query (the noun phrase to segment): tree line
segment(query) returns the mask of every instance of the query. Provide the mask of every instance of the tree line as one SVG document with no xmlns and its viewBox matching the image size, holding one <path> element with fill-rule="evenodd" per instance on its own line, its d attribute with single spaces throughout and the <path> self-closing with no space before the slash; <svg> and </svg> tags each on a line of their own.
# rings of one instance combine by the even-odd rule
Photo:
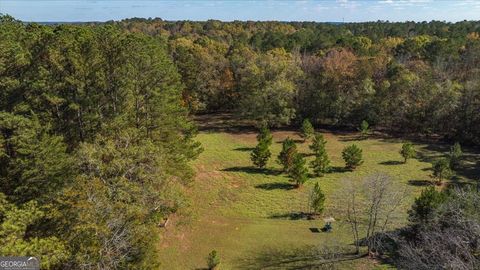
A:
<svg viewBox="0 0 480 270">
<path fill-rule="evenodd" d="M 306 22 L 222 22 L 213 20 L 205 22 L 180 21 L 172 22 L 155 19 L 131 19 L 118 22 L 109 22 L 132 32 L 142 32 L 167 41 L 169 51 L 179 71 L 184 86 L 183 100 L 193 112 L 209 112 L 232 111 L 245 118 L 256 120 L 260 126 L 264 124 L 271 126 L 298 124 L 308 118 L 312 123 L 345 127 L 357 127 L 364 119 L 374 128 L 394 132 L 405 132 L 423 135 L 441 135 L 447 139 L 476 144 L 480 143 L 480 94 L 479 79 L 480 48 L 479 21 L 467 21 L 452 23 L 434 21 L 417 23 L 413 22 L 398 23 L 380 22 L 335 24 Z"/>
</svg>

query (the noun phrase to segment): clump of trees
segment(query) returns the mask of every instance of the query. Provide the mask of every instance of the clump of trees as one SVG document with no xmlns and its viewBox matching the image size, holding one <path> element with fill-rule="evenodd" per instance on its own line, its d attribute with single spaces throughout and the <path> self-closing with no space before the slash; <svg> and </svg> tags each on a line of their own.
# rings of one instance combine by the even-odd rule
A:
<svg viewBox="0 0 480 270">
<path fill-rule="evenodd" d="M 345 162 L 347 170 L 348 169 L 353 170 L 357 167 L 361 165 L 363 162 L 362 149 L 357 146 L 356 144 L 352 144 L 352 145 L 347 146 L 343 149 L 342 154 L 342 156 Z"/>
<path fill-rule="evenodd" d="M 25 24 L 7 16 L 0 16 L 0 132 L 0 216 L 1 254 L 7 255 L 39 257 L 42 269 L 137 269 L 145 266 L 160 267 L 156 254 L 157 225 L 159 221 L 182 208 L 188 202 L 182 192 L 183 186 L 192 180 L 193 172 L 188 163 L 201 152 L 201 147 L 194 139 L 196 132 L 183 101 L 183 84 L 171 57 L 166 40 L 139 33 L 131 33 L 113 25 L 86 26 L 82 25 L 45 26 L 34 24 Z"/>
<path fill-rule="evenodd" d="M 394 242 L 392 253 L 396 254 L 392 258 L 398 268 L 407 269 L 474 269 L 480 262 L 477 244 L 480 239 L 478 208 L 480 204 L 480 193 L 473 188 L 455 189 L 447 192 L 437 191 L 432 187 L 428 187 L 416 200 L 410 212 L 410 225 L 395 233 L 389 235 L 388 239 Z"/>
<path fill-rule="evenodd" d="M 284 125 L 300 119 L 312 119 L 315 125 L 322 124 L 344 127 L 356 128 L 364 119 L 371 125 L 388 132 L 429 135 L 437 134 L 460 141 L 478 144 L 480 140 L 480 117 L 478 113 L 480 106 L 478 61 L 480 49 L 480 40 L 478 36 L 478 21 L 416 23 L 412 22 L 398 23 L 380 22 L 354 23 L 335 25 L 326 23 L 266 22 L 221 22 L 217 21 L 197 22 L 173 22 L 151 19 L 131 19 L 109 24 L 136 33 L 141 32 L 168 40 L 169 52 L 185 86 L 182 92 L 183 102 L 192 110 L 201 112 L 234 111 L 241 117 L 272 126 Z M 16 63 L 22 67 L 26 58 L 18 58 Z"/>
<path fill-rule="evenodd" d="M 407 163 L 408 159 L 411 159 L 416 157 L 416 152 L 415 148 L 412 143 L 404 143 L 400 152 L 400 153 L 404 159 L 404 163 Z"/>
</svg>

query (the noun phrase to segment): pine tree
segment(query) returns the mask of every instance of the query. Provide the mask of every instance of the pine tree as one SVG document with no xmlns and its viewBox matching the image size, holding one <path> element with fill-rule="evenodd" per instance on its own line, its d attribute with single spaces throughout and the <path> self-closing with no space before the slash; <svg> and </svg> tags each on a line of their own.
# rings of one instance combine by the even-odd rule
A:
<svg viewBox="0 0 480 270">
<path fill-rule="evenodd" d="M 305 166 L 306 162 L 302 155 L 297 153 L 294 157 L 293 159 L 293 163 L 291 168 L 289 171 L 289 177 L 291 181 L 295 182 L 296 186 L 299 187 L 305 183 L 308 179 L 308 170 Z"/>
<path fill-rule="evenodd" d="M 450 163 L 448 159 L 443 158 L 434 162 L 432 166 L 433 173 L 432 176 L 437 180 L 437 184 L 440 185 L 444 179 L 448 179 L 452 176 L 452 172 L 450 168 Z"/>
<path fill-rule="evenodd" d="M 315 158 L 310 164 L 313 170 L 317 176 L 322 176 L 323 174 L 328 172 L 330 168 L 330 161 L 327 153 L 325 148 L 326 142 L 322 134 L 315 134 L 315 136 L 313 140 L 312 145 L 310 145 L 310 149 L 314 152 Z"/>
<path fill-rule="evenodd" d="M 360 128 L 361 129 L 359 129 L 363 138 L 366 138 L 367 137 L 369 132 L 370 132 L 369 125 L 369 123 L 365 120 L 364 119 L 361 123 Z"/>
<path fill-rule="evenodd" d="M 457 168 L 460 163 L 460 160 L 463 154 L 461 147 L 461 146 L 457 141 L 450 149 L 449 155 L 450 167 L 453 169 Z"/>
<path fill-rule="evenodd" d="M 272 145 L 273 139 L 272 135 L 270 131 L 266 125 L 263 125 L 260 129 L 259 133 L 257 136 L 257 142 L 264 142 L 267 146 L 268 147 Z"/>
<path fill-rule="evenodd" d="M 304 140 L 308 139 L 313 136 L 313 135 L 315 131 L 313 126 L 309 120 L 307 119 L 305 119 L 302 123 L 301 130 L 300 134 L 301 136 Z"/>
<path fill-rule="evenodd" d="M 312 209 L 315 214 L 321 214 L 324 210 L 325 195 L 324 194 L 320 187 L 319 183 L 316 183 L 312 190 L 311 194 L 310 195 L 310 205 Z"/>
<path fill-rule="evenodd" d="M 284 172 L 288 173 L 290 167 L 292 166 L 293 162 L 293 158 L 297 153 L 297 148 L 295 143 L 291 138 L 287 137 L 283 142 L 282 145 L 282 149 L 277 158 L 277 162 L 281 165 L 282 165 L 283 169 Z"/>
<path fill-rule="evenodd" d="M 404 163 L 407 163 L 407 160 L 411 158 L 415 158 L 416 156 L 416 151 L 413 145 L 414 144 L 408 143 L 404 143 L 400 152 L 400 153 L 404 159 Z"/>
<path fill-rule="evenodd" d="M 262 169 L 266 166 L 269 159 L 271 155 L 271 153 L 269 149 L 268 141 L 266 139 L 262 139 L 262 141 L 260 141 L 252 152 L 251 155 L 251 159 L 254 165 Z"/>
<path fill-rule="evenodd" d="M 342 156 L 346 164 L 346 168 L 350 169 L 354 169 L 363 163 L 362 153 L 362 149 L 360 149 L 357 145 L 353 144 L 352 145 L 345 147 L 342 152 Z"/>
<path fill-rule="evenodd" d="M 422 191 L 420 196 L 416 198 L 411 210 L 408 211 L 410 222 L 425 223 L 431 219 L 434 211 L 439 205 L 445 201 L 447 197 L 446 194 L 447 193 L 436 191 L 434 187 L 430 186 Z"/>
</svg>

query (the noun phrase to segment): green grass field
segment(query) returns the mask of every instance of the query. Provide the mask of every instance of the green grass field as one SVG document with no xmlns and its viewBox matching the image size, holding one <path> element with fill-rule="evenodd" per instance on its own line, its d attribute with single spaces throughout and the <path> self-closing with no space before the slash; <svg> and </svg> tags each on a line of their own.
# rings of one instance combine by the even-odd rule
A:
<svg viewBox="0 0 480 270">
<path fill-rule="evenodd" d="M 403 140 L 373 136 L 364 140 L 358 140 L 358 134 L 336 134 L 318 130 L 323 133 L 327 141 L 327 148 L 334 171 L 321 178 L 312 178 L 301 189 L 294 189 L 286 176 L 280 173 L 276 159 L 281 147 L 281 141 L 288 136 L 300 141 L 298 134 L 292 131 L 273 131 L 274 142 L 271 148 L 272 154 L 267 170 L 256 170 L 250 162 L 250 151 L 256 144 L 255 133 L 242 128 L 228 129 L 229 124 L 221 121 L 204 125 L 197 139 L 201 142 L 205 150 L 193 164 L 197 172 L 196 179 L 186 191 L 191 198 L 191 205 L 186 213 L 172 217 L 171 222 L 161 235 L 160 256 L 163 262 L 162 269 L 204 269 L 206 265 L 205 256 L 215 248 L 221 256 L 221 269 L 316 269 L 323 266 L 332 269 L 332 265 L 326 266 L 315 260 L 315 251 L 324 247 L 337 248 L 346 254 L 353 249 L 350 230 L 340 213 L 342 206 L 339 199 L 342 189 L 342 179 L 364 177 L 377 172 L 388 173 L 401 186 L 406 188 L 408 195 L 401 210 L 403 214 L 395 217 L 394 224 L 399 227 L 406 222 L 406 212 L 415 198 L 430 180 L 431 160 L 446 153 L 449 145 L 416 144 L 418 158 L 403 164 L 399 152 Z M 311 232 L 324 226 L 322 219 L 310 220 L 299 218 L 296 213 L 308 211 L 308 194 L 315 182 L 319 182 L 326 196 L 326 211 L 323 216 L 333 216 L 337 221 L 332 232 Z M 341 157 L 343 147 L 354 142 L 363 149 L 365 163 L 353 172 L 342 170 L 344 163 Z M 479 174 L 477 165 L 478 155 L 466 152 L 463 168 L 451 182 L 460 184 L 476 178 Z M 346 258 L 333 265 L 339 269 L 383 269 L 389 266 L 364 258 Z M 309 154 L 308 143 L 299 142 L 298 146 L 301 153 Z M 222 128 L 218 128 L 218 124 L 223 124 Z"/>
</svg>

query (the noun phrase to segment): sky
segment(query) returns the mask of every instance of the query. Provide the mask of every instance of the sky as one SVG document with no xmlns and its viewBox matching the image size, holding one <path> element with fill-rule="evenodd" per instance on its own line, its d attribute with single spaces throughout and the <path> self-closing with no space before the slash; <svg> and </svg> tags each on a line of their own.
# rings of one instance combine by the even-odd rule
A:
<svg viewBox="0 0 480 270">
<path fill-rule="evenodd" d="M 215 19 L 224 21 L 243 20 L 256 20 L 341 22 L 355 22 L 385 20 L 394 21 L 423 21 L 438 20 L 445 21 L 480 20 L 480 0 L 316 0 L 266 0 L 262 1 L 240 0 L 176 0 L 137 1 L 117 0 L 52 0 L 48 1 L 38 0 L 0 0 L 0 13 L 7 14 L 24 21 L 49 22 L 104 21 L 136 17 L 153 18 L 157 17 L 167 20 L 202 20 Z"/>
</svg>

